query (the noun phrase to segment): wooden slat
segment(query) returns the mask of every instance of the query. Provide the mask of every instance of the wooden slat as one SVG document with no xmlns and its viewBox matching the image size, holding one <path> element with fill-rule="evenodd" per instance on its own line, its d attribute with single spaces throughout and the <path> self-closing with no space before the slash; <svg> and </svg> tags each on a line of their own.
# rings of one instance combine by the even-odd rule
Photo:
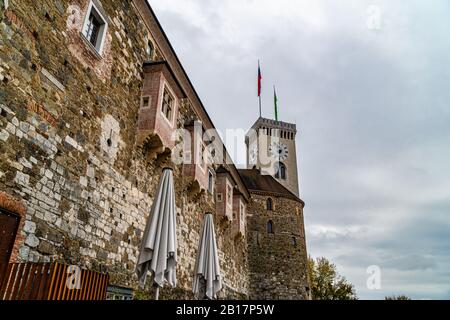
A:
<svg viewBox="0 0 450 320">
<path fill-rule="evenodd" d="M 9 300 L 16 300 L 16 299 L 21 281 L 21 279 L 25 265 L 26 264 L 19 264 L 19 268 L 17 270 L 16 277 L 15 275 L 14 281 L 14 285 L 12 290 L 11 295 Z"/>
<path fill-rule="evenodd" d="M 58 291 L 56 300 L 63 300 L 65 284 L 66 274 L 67 276 L 66 270 L 67 272 L 67 266 L 65 265 L 61 265 L 61 271 L 60 276 L 57 281 L 57 285 Z"/>
<path fill-rule="evenodd" d="M 13 290 L 15 281 L 18 271 L 19 265 L 17 264 L 13 264 L 11 269 L 10 276 L 9 274 L 7 285 L 5 289 L 5 293 L 4 300 L 9 300 L 11 299 L 11 295 Z"/>
<path fill-rule="evenodd" d="M 87 284 L 87 283 L 89 272 L 88 270 L 83 270 L 83 275 L 81 283 L 81 288 L 78 300 L 82 301 L 84 300 Z"/>
<path fill-rule="evenodd" d="M 69 287 L 67 286 L 67 282 L 69 274 L 67 273 L 67 269 L 68 269 L 67 265 L 64 265 L 64 274 L 61 280 L 61 287 L 60 285 L 61 291 L 61 300 L 67 300 L 67 296 L 69 292 Z"/>
<path fill-rule="evenodd" d="M 58 277 L 61 270 L 60 264 L 56 262 L 53 266 L 52 269 L 50 281 L 48 283 L 48 296 L 47 300 L 55 300 L 57 295 L 56 289 L 57 285 L 56 280 Z"/>
<path fill-rule="evenodd" d="M 28 294 L 27 288 L 33 283 L 34 279 L 34 275 L 32 271 L 35 268 L 36 264 L 34 263 L 28 263 L 26 264 L 24 273 L 22 277 L 22 281 L 21 288 L 19 292 L 18 300 L 26 300 L 27 292 Z"/>
<path fill-rule="evenodd" d="M 103 277 L 103 275 L 99 273 L 98 275 L 98 279 L 95 288 L 95 296 L 94 300 L 100 300 L 100 295 L 102 283 Z"/>
<path fill-rule="evenodd" d="M 94 300 L 95 285 L 97 277 L 97 273 L 94 273 L 92 270 L 91 272 L 93 275 L 92 279 L 89 286 L 90 287 L 89 294 L 89 299 L 87 300 Z"/>
<path fill-rule="evenodd" d="M 9 265 L 8 263 L 0 263 L 0 289 L 1 289 L 3 282 L 4 278 L 7 276 L 7 272 Z"/>
<path fill-rule="evenodd" d="M 98 285 L 97 290 L 97 300 L 101 300 L 102 295 L 103 279 L 103 274 L 99 273 Z"/>
<path fill-rule="evenodd" d="M 30 300 L 36 300 L 36 297 L 40 287 L 42 279 L 43 279 L 43 270 L 46 264 L 36 264 L 34 270 L 34 280 L 32 285 L 29 289 L 29 291 L 27 299 Z"/>
<path fill-rule="evenodd" d="M 0 283 L 0 300 L 6 300 L 6 297 L 5 297 L 7 289 L 8 283 L 14 268 L 15 268 L 15 265 L 13 264 L 8 264 L 4 275 L 2 283 Z"/>
<path fill-rule="evenodd" d="M 81 269 L 80 275 L 80 285 L 79 289 L 71 289 L 67 286 L 68 274 L 67 275 L 68 266 L 63 264 L 55 263 L 13 263 L 3 267 L 3 280 L 0 284 L 0 300 L 65 300 L 104 300 L 106 297 L 106 290 L 109 280 L 109 275 L 89 270 Z"/>
<path fill-rule="evenodd" d="M 104 300 L 104 294 L 106 283 L 106 275 L 104 274 L 102 274 L 101 284 L 99 290 L 99 295 L 98 293 L 99 300 Z"/>
<path fill-rule="evenodd" d="M 24 298 L 25 290 L 27 286 L 29 280 L 30 274 L 30 272 L 32 265 L 31 263 L 25 263 L 23 272 L 21 276 L 20 282 L 19 289 L 15 298 L 15 300 L 23 300 Z"/>
<path fill-rule="evenodd" d="M 91 299 L 89 300 L 96 300 L 95 293 L 96 295 L 97 281 L 98 283 L 99 274 L 95 272 L 93 272 L 94 274 L 94 279 L 92 283 L 91 284 L 92 289 L 91 292 Z"/>
<path fill-rule="evenodd" d="M 54 265 L 52 264 L 45 264 L 42 271 L 42 275 L 37 291 L 36 295 L 33 300 L 43 300 L 47 298 L 46 294 L 48 294 L 49 290 L 49 285 L 51 277 L 50 273 L 53 269 Z"/>
<path fill-rule="evenodd" d="M 89 269 L 87 279 L 85 291 L 83 300 L 89 300 L 90 297 L 89 297 L 91 285 L 91 283 L 93 275 L 91 271 Z"/>
<path fill-rule="evenodd" d="M 77 291 L 76 289 L 76 293 L 73 299 L 77 301 L 80 300 L 83 290 L 83 282 L 86 274 L 86 270 L 82 269 L 81 272 L 81 276 L 79 284 L 80 284 L 80 287 Z"/>
<path fill-rule="evenodd" d="M 74 292 L 74 296 L 73 294 L 72 300 L 77 301 L 79 297 L 80 293 L 82 289 L 81 289 L 84 270 L 82 269 L 81 268 L 80 277 L 79 283 L 80 287 L 76 290 Z"/>
<path fill-rule="evenodd" d="M 74 288 L 69 288 L 68 293 L 66 300 L 70 300 L 68 301 L 74 300 L 74 297 L 77 291 L 77 285 L 76 287 L 78 280 L 77 276 L 78 277 L 81 275 L 76 273 L 70 273 L 72 274 L 68 274 L 68 276 L 76 276 L 74 280 L 76 280 L 71 282 L 71 285 L 74 285 Z"/>
<path fill-rule="evenodd" d="M 89 270 L 86 270 L 85 277 L 83 282 L 82 293 L 83 291 L 81 300 L 87 300 L 87 296 L 88 292 L 90 278 L 91 274 Z"/>
<path fill-rule="evenodd" d="M 98 274 L 98 278 L 95 288 L 95 300 L 100 300 L 100 295 L 101 283 L 103 275 L 99 273 L 96 274 Z"/>
</svg>

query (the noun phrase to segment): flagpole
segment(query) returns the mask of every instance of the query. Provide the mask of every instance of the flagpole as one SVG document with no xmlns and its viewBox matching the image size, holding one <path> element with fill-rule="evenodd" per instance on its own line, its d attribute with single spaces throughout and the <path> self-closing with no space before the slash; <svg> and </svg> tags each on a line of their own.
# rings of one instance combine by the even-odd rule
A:
<svg viewBox="0 0 450 320">
<path fill-rule="evenodd" d="M 260 119 L 262 116 L 262 108 L 261 99 L 262 83 L 262 78 L 260 65 L 260 61 L 258 58 L 258 89 L 259 107 L 259 113 Z"/>
<path fill-rule="evenodd" d="M 262 113 L 261 100 L 261 96 L 259 96 L 259 117 L 261 118 L 262 117 Z"/>
</svg>

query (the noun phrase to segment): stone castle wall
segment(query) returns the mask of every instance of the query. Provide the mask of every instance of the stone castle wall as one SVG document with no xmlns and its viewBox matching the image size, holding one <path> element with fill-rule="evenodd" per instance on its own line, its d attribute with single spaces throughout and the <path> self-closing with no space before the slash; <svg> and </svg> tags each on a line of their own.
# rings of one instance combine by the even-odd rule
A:
<svg viewBox="0 0 450 320">
<path fill-rule="evenodd" d="M 309 283 L 307 273 L 307 255 L 304 229 L 303 204 L 297 201 L 285 198 L 281 198 L 268 194 L 251 192 L 252 196 L 248 208 L 248 227 L 247 231 L 249 258 L 249 272 L 251 291 L 250 299 L 309 299 Z M 272 198 L 273 210 L 267 210 L 267 198 Z M 268 221 L 273 222 L 273 233 L 268 232 Z"/>
<path fill-rule="evenodd" d="M 109 24 L 104 56 L 101 60 L 88 50 L 79 35 L 88 0 L 65 1 L 61 0 L 22 1 L 9 1 L 9 8 L 0 12 L 0 190 L 20 203 L 26 209 L 25 220 L 19 232 L 16 261 L 31 261 L 36 262 L 59 261 L 110 273 L 112 284 L 136 288 L 136 279 L 133 273 L 137 258 L 138 248 L 161 172 L 169 159 L 162 156 L 148 160 L 144 151 L 137 147 L 135 139 L 143 76 L 141 67 L 146 58 L 145 48 L 150 34 L 137 11 L 129 1 L 101 1 L 109 20 Z M 214 200 L 210 195 L 191 196 L 186 191 L 187 185 L 181 166 L 174 169 L 177 195 L 179 254 L 178 276 L 180 289 L 163 291 L 162 296 L 191 298 L 190 292 L 203 212 L 214 212 Z M 240 298 L 248 296 L 247 248 L 243 240 L 233 237 L 231 225 L 216 217 L 216 230 L 225 287 L 221 296 Z M 161 53 L 156 42 L 156 57 L 163 58 Z"/>
</svg>

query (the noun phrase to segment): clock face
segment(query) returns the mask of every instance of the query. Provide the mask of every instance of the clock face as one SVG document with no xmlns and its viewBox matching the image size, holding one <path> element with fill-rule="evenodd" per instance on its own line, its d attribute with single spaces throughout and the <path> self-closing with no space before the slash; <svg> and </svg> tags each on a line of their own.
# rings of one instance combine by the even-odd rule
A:
<svg viewBox="0 0 450 320">
<path fill-rule="evenodd" d="M 281 143 L 275 143 L 275 142 L 271 144 L 269 148 L 270 155 L 274 158 L 281 161 L 285 161 L 288 157 L 289 153 L 288 147 L 284 144 L 280 142 Z"/>
<path fill-rule="evenodd" d="M 250 157 L 250 161 L 252 164 L 256 164 L 258 156 L 258 150 L 257 146 L 254 146 L 251 150 L 249 155 Z"/>
</svg>

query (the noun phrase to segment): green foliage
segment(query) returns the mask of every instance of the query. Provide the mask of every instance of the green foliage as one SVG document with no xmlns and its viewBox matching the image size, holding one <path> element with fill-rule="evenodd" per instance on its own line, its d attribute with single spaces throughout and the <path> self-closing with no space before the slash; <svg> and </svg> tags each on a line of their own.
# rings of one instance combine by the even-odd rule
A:
<svg viewBox="0 0 450 320">
<path fill-rule="evenodd" d="M 412 300 L 412 299 L 405 295 L 401 295 L 395 296 L 395 295 L 393 296 L 389 296 L 385 297 L 385 300 Z"/>
<path fill-rule="evenodd" d="M 315 260 L 310 257 L 308 259 L 308 271 L 311 284 L 311 292 L 313 300 L 356 300 L 358 299 L 353 285 L 346 280 L 343 276 L 339 275 L 335 265 L 325 258 L 321 257 Z"/>
</svg>

